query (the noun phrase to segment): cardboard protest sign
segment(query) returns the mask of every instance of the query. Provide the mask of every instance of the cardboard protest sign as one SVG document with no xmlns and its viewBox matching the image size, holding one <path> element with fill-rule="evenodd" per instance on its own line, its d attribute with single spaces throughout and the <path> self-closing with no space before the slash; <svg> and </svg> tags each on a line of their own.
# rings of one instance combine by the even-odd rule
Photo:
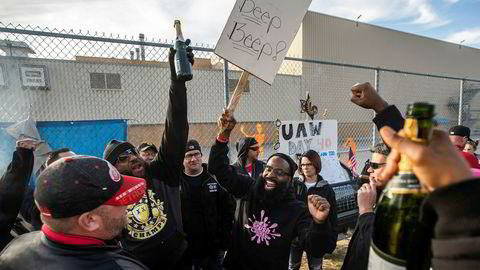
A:
<svg viewBox="0 0 480 270">
<path fill-rule="evenodd" d="M 330 183 L 340 182 L 349 180 L 343 171 L 344 171 L 339 162 L 337 155 L 337 142 L 338 138 L 337 131 L 337 120 L 313 120 L 311 121 L 282 121 L 279 130 L 279 140 L 280 146 L 278 151 L 287 154 L 295 160 L 297 154 L 302 154 L 311 149 L 317 151 L 321 157 L 322 165 L 321 176 Z"/>
<path fill-rule="evenodd" d="M 223 31 L 217 44 L 215 50 L 216 54 L 264 81 L 271 85 L 280 66 L 295 36 L 312 0 L 237 0 Z"/>
</svg>

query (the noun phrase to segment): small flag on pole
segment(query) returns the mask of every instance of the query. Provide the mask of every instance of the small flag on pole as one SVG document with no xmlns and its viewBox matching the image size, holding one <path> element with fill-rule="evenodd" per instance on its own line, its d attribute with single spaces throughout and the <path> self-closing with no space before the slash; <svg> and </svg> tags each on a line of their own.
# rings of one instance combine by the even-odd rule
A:
<svg viewBox="0 0 480 270">
<path fill-rule="evenodd" d="M 349 155 L 348 166 L 352 172 L 356 173 L 356 167 L 357 163 L 356 158 L 356 154 L 352 151 L 352 147 L 350 147 L 349 150 Z"/>
</svg>

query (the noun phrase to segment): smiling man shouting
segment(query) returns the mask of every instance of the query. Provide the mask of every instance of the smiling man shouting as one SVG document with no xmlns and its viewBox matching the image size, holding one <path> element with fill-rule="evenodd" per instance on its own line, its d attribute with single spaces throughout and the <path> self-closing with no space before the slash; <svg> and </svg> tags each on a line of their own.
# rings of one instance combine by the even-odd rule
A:
<svg viewBox="0 0 480 270">
<path fill-rule="evenodd" d="M 308 206 L 294 198 L 292 179 L 297 167 L 295 163 L 288 155 L 277 153 L 269 157 L 263 173 L 256 179 L 237 173 L 233 166 L 229 165 L 227 142 L 237 121 L 225 110 L 218 120 L 220 131 L 210 153 L 209 162 L 209 171 L 214 174 L 221 185 L 229 192 L 237 198 L 237 209 L 229 247 L 224 263 L 224 269 L 287 269 L 291 243 L 294 238 L 298 236 L 301 242 L 305 244 L 305 249 L 320 258 L 326 253 L 331 253 L 335 247 L 335 242 L 327 241 L 325 235 L 330 234 L 333 229 L 326 221 L 328 217 L 330 206 L 327 200 L 317 195 L 309 195 L 308 200 Z"/>
</svg>

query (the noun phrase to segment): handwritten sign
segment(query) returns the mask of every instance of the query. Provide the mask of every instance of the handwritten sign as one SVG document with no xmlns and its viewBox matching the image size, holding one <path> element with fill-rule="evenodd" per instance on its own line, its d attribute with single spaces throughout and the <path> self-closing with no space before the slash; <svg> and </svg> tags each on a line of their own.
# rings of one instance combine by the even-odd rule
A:
<svg viewBox="0 0 480 270">
<path fill-rule="evenodd" d="M 295 159 L 297 154 L 302 154 L 309 150 L 314 150 L 318 152 L 321 158 L 322 164 L 321 176 L 330 183 L 340 182 L 349 180 L 344 173 L 337 156 L 337 143 L 338 139 L 337 130 L 337 120 L 313 120 L 311 121 L 283 121 L 279 129 L 279 139 L 280 145 L 278 152 L 284 153 Z"/>
<path fill-rule="evenodd" d="M 215 49 L 216 54 L 264 81 L 271 85 L 280 66 L 299 28 L 301 22 L 312 0 L 237 0 L 218 42 Z"/>
</svg>

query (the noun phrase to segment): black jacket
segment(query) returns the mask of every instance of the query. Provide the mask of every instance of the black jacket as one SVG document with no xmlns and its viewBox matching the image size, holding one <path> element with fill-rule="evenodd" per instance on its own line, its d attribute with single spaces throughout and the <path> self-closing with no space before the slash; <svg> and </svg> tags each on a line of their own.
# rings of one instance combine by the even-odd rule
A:
<svg viewBox="0 0 480 270">
<path fill-rule="evenodd" d="M 199 178 L 206 179 L 202 184 L 202 189 L 201 200 L 202 200 L 204 223 L 208 231 L 206 231 L 206 238 L 211 239 L 211 242 L 200 244 L 206 249 L 205 252 L 209 250 L 226 250 L 229 242 L 231 229 L 232 229 L 235 210 L 235 202 L 233 197 L 215 180 L 213 176 L 208 173 L 207 168 L 207 164 L 202 164 L 203 168 L 203 172 Z M 191 203 L 190 200 L 190 185 L 187 181 L 182 180 L 181 196 L 182 200 L 182 216 L 184 226 L 191 225 L 191 221 L 189 220 Z"/>
<path fill-rule="evenodd" d="M 480 209 L 478 206 L 478 194 L 480 194 L 480 178 L 441 188 L 437 189 L 430 194 L 425 200 L 422 207 L 421 220 L 425 225 L 433 229 L 434 233 L 431 246 L 433 254 L 432 263 L 432 268 L 436 270 L 476 270 L 480 269 Z"/>
<path fill-rule="evenodd" d="M 139 258 L 141 262 L 151 269 L 170 269 L 179 259 L 185 250 L 187 245 L 183 231 L 181 211 L 180 185 L 181 181 L 182 167 L 188 135 L 187 110 L 187 103 L 185 82 L 177 81 L 172 81 L 169 92 L 169 101 L 166 116 L 165 128 L 157 156 L 146 168 L 147 193 L 137 204 L 129 206 L 128 210 L 129 223 L 127 229 L 119 240 L 122 246 Z"/>
<path fill-rule="evenodd" d="M 293 191 L 282 200 L 273 206 L 268 206 L 261 202 L 257 195 L 258 185 L 263 185 L 263 180 L 253 178 L 237 173 L 233 166 L 229 165 L 227 144 L 216 141 L 211 150 L 208 164 L 210 172 L 214 174 L 219 182 L 229 192 L 237 198 L 237 206 L 235 216 L 235 221 L 230 244 L 224 263 L 224 269 L 287 269 L 291 243 L 298 236 L 306 251 L 316 257 L 322 257 L 325 253 L 334 251 L 335 243 L 326 240 L 333 230 L 328 222 L 323 224 L 318 224 L 313 221 L 305 204 L 294 197 Z"/>
<path fill-rule="evenodd" d="M 388 126 L 390 127 L 396 131 L 398 131 L 404 127 L 404 119 L 400 112 L 395 105 L 390 105 L 382 111 L 376 115 L 373 121 L 379 131 L 383 126 Z"/>
<path fill-rule="evenodd" d="M 357 224 L 354 232 L 350 240 L 348 247 L 347 252 L 345 256 L 341 270 L 366 270 L 368 265 L 369 252 L 371 239 L 372 239 L 373 229 L 375 216 L 373 212 L 365 213 L 359 216 Z"/>
<path fill-rule="evenodd" d="M 87 269 L 92 270 L 119 270 L 123 269 L 128 270 L 149 270 L 131 255 L 119 247 L 115 245 L 96 244 L 82 245 L 70 245 L 54 241 L 50 239 L 41 231 L 37 231 L 22 235 L 11 242 L 2 252 L 0 256 L 0 269 L 5 270 L 29 270 L 33 269 L 40 270 L 83 270 Z M 101 242 L 100 240 L 95 242 Z"/>
<path fill-rule="evenodd" d="M 328 201 L 330 205 L 330 209 L 329 214 L 327 221 L 330 225 L 333 230 L 329 237 L 327 241 L 335 243 L 334 250 L 336 247 L 336 243 L 338 238 L 337 227 L 337 210 L 335 192 L 331 186 L 321 175 L 317 175 L 317 181 L 314 186 L 307 190 L 302 178 L 294 178 L 294 184 L 296 192 L 296 198 L 302 201 L 307 205 L 307 200 L 308 196 L 313 194 L 318 195 L 324 198 Z"/>
<path fill-rule="evenodd" d="M 255 160 L 255 162 L 253 165 L 252 175 L 251 177 L 255 179 L 263 173 L 265 165 L 265 162 L 259 160 Z M 241 161 L 239 158 L 233 165 L 237 170 L 238 173 L 245 175 L 249 175 L 246 169 L 241 163 Z"/>
<path fill-rule="evenodd" d="M 12 160 L 6 171 L 0 180 L 0 250 L 12 239 L 11 230 L 14 226 L 23 200 L 24 194 L 28 184 L 33 169 L 34 161 L 34 156 L 32 150 L 17 147 L 13 154 Z"/>
</svg>

